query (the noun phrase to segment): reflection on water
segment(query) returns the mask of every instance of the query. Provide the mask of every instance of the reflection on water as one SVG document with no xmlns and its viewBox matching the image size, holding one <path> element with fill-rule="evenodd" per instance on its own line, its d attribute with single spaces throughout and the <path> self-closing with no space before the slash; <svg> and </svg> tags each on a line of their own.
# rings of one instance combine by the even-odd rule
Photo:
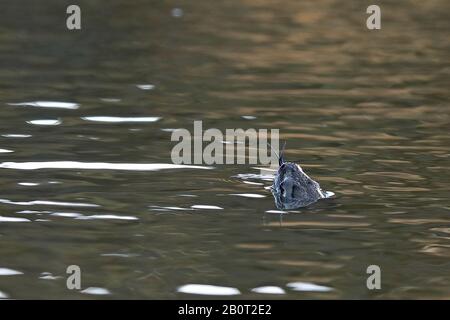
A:
<svg viewBox="0 0 450 320">
<path fill-rule="evenodd" d="M 270 294 L 281 295 L 286 293 L 285 290 L 279 287 L 273 286 L 263 286 L 265 287 L 260 287 L 252 289 L 251 291 L 257 293 L 266 294 Z"/>
<path fill-rule="evenodd" d="M 157 121 L 161 118 L 159 117 L 117 117 L 97 116 L 94 116 L 90 117 L 84 117 L 81 119 L 89 121 L 106 122 L 116 123 L 127 122 L 153 122 Z"/>
<path fill-rule="evenodd" d="M 17 275 L 22 274 L 24 273 L 19 271 L 6 268 L 0 268 L 0 276 L 4 276 Z"/>
<path fill-rule="evenodd" d="M 27 121 L 27 123 L 40 126 L 56 126 L 61 124 L 62 122 L 61 120 L 57 119 L 40 119 L 36 120 L 33 120 Z"/>
<path fill-rule="evenodd" d="M 64 23 L 66 1 L 49 0 L 37 5 L 22 6 L 18 1 L 4 0 L 1 9 L 0 132 L 0 298 L 182 298 L 228 296 L 232 298 L 448 298 L 450 293 L 449 259 L 449 134 L 450 118 L 448 92 L 449 74 L 448 1 L 400 1 L 382 5 L 382 29 L 373 33 L 365 28 L 366 4 L 333 0 L 319 2 L 250 0 L 172 2 L 125 1 L 80 1 L 85 27 L 79 32 L 68 32 Z M 319 201 L 305 208 L 278 210 L 270 193 L 274 171 L 245 165 L 181 166 L 171 164 L 171 133 L 178 128 L 192 128 L 194 120 L 202 120 L 204 128 L 255 128 L 280 129 L 280 139 L 289 141 L 286 156 L 336 195 L 332 200 Z M 82 291 L 66 289 L 67 266 L 77 264 L 82 269 Z M 366 289 L 368 265 L 379 265 L 382 272 L 382 291 Z"/>
<path fill-rule="evenodd" d="M 307 291 L 326 292 L 331 291 L 334 289 L 324 286 L 322 286 L 311 283 L 296 282 L 292 282 L 294 283 L 290 283 L 286 285 L 296 291 Z"/>
<path fill-rule="evenodd" d="M 25 218 L 9 217 L 0 216 L 0 222 L 30 222 L 31 220 Z"/>
<path fill-rule="evenodd" d="M 62 102 L 42 101 L 37 101 L 35 102 L 14 103 L 8 103 L 8 105 L 15 106 L 29 106 L 33 107 L 52 108 L 73 109 L 78 109 L 79 105 L 75 103 L 66 102 Z"/>
<path fill-rule="evenodd" d="M 218 286 L 211 285 L 191 284 L 187 284 L 189 285 L 185 285 L 178 288 L 177 291 L 181 293 L 193 294 L 208 295 L 212 296 L 216 295 L 221 296 L 240 295 L 240 291 L 239 290 L 235 288 Z"/>
<path fill-rule="evenodd" d="M 214 167 L 185 165 L 181 165 L 158 163 L 141 164 L 139 163 L 93 163 L 69 161 L 51 161 L 47 162 L 25 162 L 21 163 L 13 162 L 8 162 L 0 163 L 0 168 L 24 170 L 54 169 L 72 169 L 95 170 L 114 170 L 137 171 L 155 171 L 167 169 L 211 169 Z"/>
<path fill-rule="evenodd" d="M 108 289 L 96 287 L 90 287 L 81 291 L 81 293 L 85 294 L 96 295 L 110 295 L 111 293 Z"/>
</svg>

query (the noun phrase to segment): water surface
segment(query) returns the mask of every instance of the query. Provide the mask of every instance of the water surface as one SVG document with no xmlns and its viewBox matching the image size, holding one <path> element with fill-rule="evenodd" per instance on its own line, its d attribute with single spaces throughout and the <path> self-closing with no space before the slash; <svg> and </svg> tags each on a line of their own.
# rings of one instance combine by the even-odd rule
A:
<svg viewBox="0 0 450 320">
<path fill-rule="evenodd" d="M 68 32 L 64 24 L 66 1 L 6 1 L 2 4 L 0 38 L 0 298 L 138 298 L 143 299 L 215 297 L 244 298 L 450 298 L 449 140 L 449 42 L 448 1 L 400 1 L 382 5 L 382 31 L 367 31 L 365 25 L 367 3 L 326 0 L 318 2 L 249 0 L 213 1 L 78 1 L 82 9 L 82 31 Z M 282 139 L 287 141 L 286 157 L 298 164 L 336 198 L 288 212 L 279 212 L 267 187 L 272 181 L 252 165 L 232 165 L 177 167 L 170 162 L 172 128 L 193 129 L 193 120 L 203 120 L 203 128 L 255 128 L 280 129 Z M 82 290 L 66 289 L 66 267 L 78 264 L 82 271 Z M 382 269 L 382 290 L 368 291 L 366 268 L 374 263 Z"/>
</svg>

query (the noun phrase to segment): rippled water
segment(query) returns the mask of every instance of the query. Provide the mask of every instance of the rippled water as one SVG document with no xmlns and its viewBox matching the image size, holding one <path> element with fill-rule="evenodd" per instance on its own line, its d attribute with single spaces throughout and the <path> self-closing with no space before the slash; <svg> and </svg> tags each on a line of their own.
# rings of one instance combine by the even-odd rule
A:
<svg viewBox="0 0 450 320">
<path fill-rule="evenodd" d="M 400 1 L 382 5 L 382 30 L 370 32 L 365 27 L 367 3 L 326 0 L 318 2 L 249 0 L 176 2 L 120 1 L 78 1 L 82 9 L 82 32 L 68 32 L 65 28 L 66 1 L 6 1 L 2 5 L 0 35 L 0 189 L 0 298 L 193 298 L 200 297 L 261 298 L 450 298 L 449 140 L 449 1 Z M 336 196 L 303 209 L 280 213 L 268 188 L 272 181 L 252 165 L 232 165 L 179 167 L 171 164 L 171 128 L 193 129 L 193 120 L 203 120 L 203 128 L 279 128 L 282 140 L 288 140 L 286 158 L 301 164 L 307 173 Z M 66 267 L 78 264 L 82 271 L 82 290 L 66 289 Z M 367 266 L 379 265 L 382 272 L 382 290 L 366 289 Z"/>
</svg>

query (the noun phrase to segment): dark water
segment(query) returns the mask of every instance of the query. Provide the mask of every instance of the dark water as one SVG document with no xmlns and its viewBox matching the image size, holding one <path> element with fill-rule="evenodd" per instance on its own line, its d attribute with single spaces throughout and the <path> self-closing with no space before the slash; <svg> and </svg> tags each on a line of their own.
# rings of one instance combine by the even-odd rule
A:
<svg viewBox="0 0 450 320">
<path fill-rule="evenodd" d="M 373 2 L 232 0 L 228 1 L 78 1 L 82 11 L 82 31 L 69 32 L 65 26 L 66 1 L 2 1 L 0 36 L 0 298 L 196 298 L 219 291 L 184 285 L 197 284 L 236 288 L 240 293 L 229 298 L 450 298 L 449 140 L 449 1 L 398 1 L 382 5 L 382 30 L 370 31 L 365 28 L 366 7 Z M 192 128 L 194 120 L 203 120 L 204 128 L 278 128 L 287 144 L 286 157 L 297 162 L 326 189 L 337 193 L 334 199 L 281 215 L 277 212 L 269 189 L 270 181 L 262 179 L 252 165 L 222 165 L 209 169 L 155 169 L 151 164 L 171 164 L 170 128 Z M 82 288 L 104 288 L 83 293 L 66 289 L 66 267 L 77 264 L 82 269 Z M 367 266 L 379 265 L 382 273 L 381 290 L 367 290 Z M 19 106 L 8 104 L 38 101 L 72 102 L 78 105 Z M 110 122 L 98 117 L 159 117 L 142 122 Z M 275 285 L 283 295 L 255 293 L 252 288 Z M 183 16 L 174 17 L 172 9 L 182 8 Z M 233 194 L 258 194 L 260 198 L 241 197 Z M 136 171 L 122 170 L 125 164 Z M 239 292 L 229 288 L 224 294 Z"/>
</svg>

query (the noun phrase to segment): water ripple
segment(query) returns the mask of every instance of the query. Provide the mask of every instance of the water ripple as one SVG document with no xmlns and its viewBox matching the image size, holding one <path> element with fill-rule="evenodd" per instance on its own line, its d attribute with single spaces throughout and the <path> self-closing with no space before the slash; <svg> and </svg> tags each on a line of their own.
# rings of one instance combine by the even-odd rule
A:
<svg viewBox="0 0 450 320">
<path fill-rule="evenodd" d="M 288 287 L 295 291 L 304 291 L 323 292 L 328 292 L 333 290 L 334 289 L 326 286 L 317 285 L 313 283 L 301 282 L 291 282 L 293 283 L 288 283 L 287 286 Z"/>
<path fill-rule="evenodd" d="M 77 218 L 83 216 L 83 215 L 79 213 L 67 212 L 54 212 L 50 214 L 53 216 L 64 217 L 73 218 Z"/>
<path fill-rule="evenodd" d="M 30 222 L 30 220 L 25 218 L 10 217 L 6 217 L 0 216 L 0 222 Z"/>
<path fill-rule="evenodd" d="M 208 295 L 228 296 L 235 295 L 239 295 L 241 294 L 239 290 L 235 288 L 211 285 L 193 284 L 187 284 L 177 288 L 178 292 L 191 294 Z"/>
<path fill-rule="evenodd" d="M 108 289 L 104 288 L 96 287 L 89 287 L 89 288 L 82 290 L 81 293 L 93 295 L 110 295 L 111 293 Z"/>
<path fill-rule="evenodd" d="M 149 84 L 138 84 L 140 85 L 136 85 L 136 87 L 142 90 L 151 90 L 155 88 L 155 85 Z"/>
<path fill-rule="evenodd" d="M 276 294 L 278 295 L 287 293 L 285 291 L 285 290 L 279 287 L 273 286 L 262 286 L 264 287 L 259 287 L 251 289 L 252 292 L 264 294 Z"/>
<path fill-rule="evenodd" d="M 76 219 L 81 220 L 92 220 L 96 219 L 107 220 L 138 220 L 138 218 L 133 216 L 129 216 L 111 215 L 91 215 L 89 216 L 81 216 L 76 218 Z"/>
<path fill-rule="evenodd" d="M 0 163 L 0 168 L 10 169 L 25 170 L 52 169 L 84 169 L 91 170 L 95 169 L 106 170 L 116 170 L 139 171 L 155 171 L 167 169 L 213 169 L 213 167 L 209 167 L 189 165 L 180 165 L 161 163 L 140 164 L 138 163 L 114 163 L 92 162 L 60 161 L 52 161 L 48 162 L 6 162 Z"/>
<path fill-rule="evenodd" d="M 40 183 L 25 182 L 19 182 L 18 185 L 25 186 L 38 186 L 39 184 Z"/>
<path fill-rule="evenodd" d="M 0 203 L 16 205 L 27 206 L 41 205 L 58 206 L 82 207 L 98 207 L 100 206 L 96 204 L 84 203 L 61 202 L 53 201 L 38 200 L 32 201 L 27 201 L 17 202 L 6 199 L 0 199 Z"/>
<path fill-rule="evenodd" d="M 51 108 L 72 109 L 78 109 L 80 104 L 68 102 L 45 101 L 35 101 L 33 102 L 13 103 L 8 103 L 8 105 L 15 106 L 25 106 L 32 107 L 47 108 Z"/>
<path fill-rule="evenodd" d="M 208 205 L 194 205 L 192 206 L 191 207 L 191 208 L 195 209 L 199 209 L 216 210 L 220 210 L 224 209 L 218 206 Z"/>
<path fill-rule="evenodd" d="M 155 122 L 161 119 L 161 117 L 123 117 L 101 116 L 90 116 L 88 117 L 82 117 L 83 120 L 97 122 L 119 123 L 128 122 Z"/>
<path fill-rule="evenodd" d="M 33 135 L 25 134 L 2 134 L 2 137 L 9 138 L 27 138 L 32 136 Z"/>
<path fill-rule="evenodd" d="M 56 280 L 62 278 L 61 276 L 54 276 L 52 273 L 48 272 L 42 272 L 40 276 L 39 275 L 39 279 L 46 280 Z"/>
<path fill-rule="evenodd" d="M 136 257 L 141 256 L 138 254 L 134 254 L 114 253 L 104 253 L 106 254 L 101 254 L 101 256 L 108 257 L 119 257 L 123 258 Z"/>
<path fill-rule="evenodd" d="M 56 126 L 61 124 L 62 122 L 61 120 L 57 119 L 40 119 L 36 120 L 33 120 L 27 121 L 27 123 L 40 126 Z"/>
<path fill-rule="evenodd" d="M 243 194 L 230 194 L 230 195 L 243 197 L 250 198 L 263 198 L 267 197 L 265 195 L 257 194 L 245 193 L 241 193 Z"/>
<path fill-rule="evenodd" d="M 8 268 L 0 268 L 0 276 L 4 276 L 17 275 L 22 275 L 23 273 L 23 272 L 15 270 Z"/>
</svg>

